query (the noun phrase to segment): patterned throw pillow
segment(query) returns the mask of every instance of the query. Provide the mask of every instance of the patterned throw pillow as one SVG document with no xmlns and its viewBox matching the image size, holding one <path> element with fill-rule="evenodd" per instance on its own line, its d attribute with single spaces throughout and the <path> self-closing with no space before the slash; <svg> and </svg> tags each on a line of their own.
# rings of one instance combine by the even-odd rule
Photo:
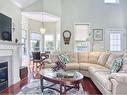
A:
<svg viewBox="0 0 127 95">
<path fill-rule="evenodd" d="M 120 58 L 117 58 L 113 61 L 111 69 L 111 73 L 115 73 L 119 71 L 122 66 L 123 62 L 123 60 L 120 56 Z"/>
<path fill-rule="evenodd" d="M 59 54 L 58 58 L 59 58 L 60 61 L 64 64 L 66 64 L 70 62 L 69 60 L 69 56 L 66 54 Z"/>
<path fill-rule="evenodd" d="M 123 58 L 123 64 L 119 72 L 127 73 L 127 57 Z"/>
</svg>

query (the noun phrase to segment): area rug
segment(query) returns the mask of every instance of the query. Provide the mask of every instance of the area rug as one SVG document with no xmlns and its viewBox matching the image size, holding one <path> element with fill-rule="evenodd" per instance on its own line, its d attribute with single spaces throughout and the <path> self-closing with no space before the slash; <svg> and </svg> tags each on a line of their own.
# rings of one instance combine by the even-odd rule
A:
<svg viewBox="0 0 127 95">
<path fill-rule="evenodd" d="M 34 79 L 36 80 L 33 80 L 27 85 L 21 89 L 21 91 L 16 95 L 61 95 L 59 93 L 53 90 L 49 89 L 45 89 L 43 93 L 41 91 L 40 84 L 40 80 L 38 79 Z M 68 93 L 65 95 L 85 95 L 85 93 L 84 93 L 82 85 L 80 83 L 80 89 L 79 90 L 73 89 L 72 89 L 66 92 Z M 47 82 L 43 82 L 47 84 L 45 85 L 51 84 Z M 57 88 L 57 85 L 56 86 Z"/>
</svg>

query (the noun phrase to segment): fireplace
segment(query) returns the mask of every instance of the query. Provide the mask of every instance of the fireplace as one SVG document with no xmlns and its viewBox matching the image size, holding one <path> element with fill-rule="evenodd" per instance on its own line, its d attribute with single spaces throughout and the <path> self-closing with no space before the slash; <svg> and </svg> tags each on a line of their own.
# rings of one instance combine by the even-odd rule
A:
<svg viewBox="0 0 127 95">
<path fill-rule="evenodd" d="M 0 92 L 8 87 L 8 62 L 1 62 L 0 65 Z"/>
</svg>

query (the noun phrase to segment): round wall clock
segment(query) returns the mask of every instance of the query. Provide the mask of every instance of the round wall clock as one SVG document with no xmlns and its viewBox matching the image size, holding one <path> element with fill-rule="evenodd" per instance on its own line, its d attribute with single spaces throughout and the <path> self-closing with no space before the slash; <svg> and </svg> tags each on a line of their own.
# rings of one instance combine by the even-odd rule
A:
<svg viewBox="0 0 127 95">
<path fill-rule="evenodd" d="M 71 32 L 68 30 L 66 30 L 63 32 L 64 44 L 69 44 L 71 36 Z"/>
</svg>

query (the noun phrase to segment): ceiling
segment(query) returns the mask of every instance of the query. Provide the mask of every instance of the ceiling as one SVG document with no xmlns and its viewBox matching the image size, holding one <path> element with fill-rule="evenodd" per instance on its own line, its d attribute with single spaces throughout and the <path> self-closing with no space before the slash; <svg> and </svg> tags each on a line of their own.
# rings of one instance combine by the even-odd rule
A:
<svg viewBox="0 0 127 95">
<path fill-rule="evenodd" d="M 42 12 L 22 12 L 22 16 L 23 15 L 31 19 L 39 21 L 48 22 L 55 22 L 59 20 L 59 17 L 52 15 L 48 13 L 44 13 L 43 11 L 43 20 L 42 17 Z M 21 8 L 24 8 L 29 6 L 39 0 L 11 0 L 14 4 Z"/>
<path fill-rule="evenodd" d="M 42 12 L 22 12 L 22 16 L 23 15 L 31 19 L 42 22 L 56 22 L 60 20 L 60 18 L 51 14 Z"/>
<path fill-rule="evenodd" d="M 39 0 L 11 0 L 12 2 L 18 6 L 18 7 L 23 8 L 27 7 L 37 1 Z"/>
</svg>

